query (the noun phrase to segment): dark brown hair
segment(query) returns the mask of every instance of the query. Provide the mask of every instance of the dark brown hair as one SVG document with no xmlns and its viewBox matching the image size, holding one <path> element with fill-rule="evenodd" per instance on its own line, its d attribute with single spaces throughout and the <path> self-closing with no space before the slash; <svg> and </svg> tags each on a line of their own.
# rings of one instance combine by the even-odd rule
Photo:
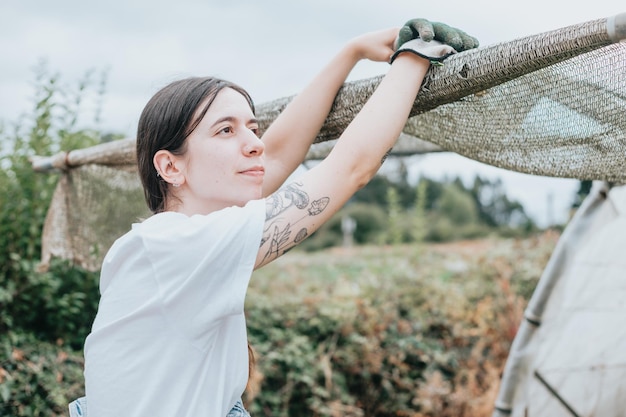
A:
<svg viewBox="0 0 626 417">
<path fill-rule="evenodd" d="M 203 118 L 219 92 L 225 88 L 230 88 L 242 94 L 249 103 L 253 113 L 255 112 L 254 104 L 249 94 L 241 87 L 228 81 L 212 77 L 191 77 L 170 83 L 155 94 L 147 103 L 139 119 L 137 132 L 136 151 L 139 175 L 143 185 L 145 198 L 149 208 L 153 213 L 164 212 L 168 191 L 168 184 L 159 177 L 153 162 L 154 155 L 160 150 L 167 150 L 176 155 L 183 155 L 186 150 L 186 139 L 194 130 Z M 195 117 L 196 112 L 205 101 L 207 101 L 199 115 Z"/>
</svg>

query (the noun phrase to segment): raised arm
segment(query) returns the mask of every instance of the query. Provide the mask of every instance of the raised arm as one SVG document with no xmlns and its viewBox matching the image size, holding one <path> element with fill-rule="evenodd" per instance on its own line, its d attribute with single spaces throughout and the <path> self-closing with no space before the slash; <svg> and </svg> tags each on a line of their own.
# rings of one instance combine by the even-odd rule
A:
<svg viewBox="0 0 626 417">
<path fill-rule="evenodd" d="M 360 56 L 380 60 L 392 59 L 390 69 L 367 102 L 342 134 L 327 158 L 293 182 L 282 187 L 267 198 L 267 212 L 264 232 L 255 267 L 267 264 L 301 242 L 335 214 L 359 188 L 363 187 L 377 172 L 399 136 L 406 122 L 415 99 L 431 62 L 440 62 L 456 50 L 449 45 L 455 45 L 461 51 L 477 47 L 478 41 L 464 32 L 440 23 L 432 23 L 424 19 L 412 19 L 404 25 L 394 46 L 395 52 L 391 57 L 391 49 L 398 31 L 394 29 L 363 36 L 336 58 L 337 64 L 343 71 L 328 68 L 320 74 L 320 79 L 312 83 L 305 95 L 300 96 L 284 119 L 275 128 L 275 132 L 268 131 L 270 142 L 290 136 L 290 127 L 307 136 L 306 140 L 299 138 L 299 156 L 293 160 L 296 168 L 325 118 L 335 94 L 348 70 Z M 380 48 L 368 49 L 377 52 L 370 55 L 354 52 L 362 49 L 357 46 L 366 44 L 378 40 Z M 325 103 L 322 109 L 310 109 L 303 97 L 316 98 L 316 104 Z M 306 122 L 306 128 L 299 129 L 295 126 L 311 116 L 310 111 L 314 113 L 315 122 Z M 331 93 L 315 90 L 321 85 L 332 86 Z M 333 81 L 324 80 L 326 72 L 334 75 Z M 289 152 L 286 148 L 282 153 Z"/>
<path fill-rule="evenodd" d="M 405 124 L 414 100 L 429 66 L 429 61 L 416 55 L 406 53 L 398 56 L 376 90 L 353 121 L 348 126 L 327 158 L 301 176 L 294 182 L 286 185 L 267 198 L 267 215 L 264 234 L 256 264 L 259 267 L 275 259 L 300 242 L 316 230 L 344 205 L 349 198 L 375 175 Z"/>
<path fill-rule="evenodd" d="M 362 59 L 366 59 L 377 62 L 388 62 L 395 49 L 417 38 L 430 44 L 431 40 L 448 45 L 459 52 L 479 46 L 475 38 L 460 30 L 441 23 L 419 18 L 408 20 L 401 29 L 394 28 L 366 34 L 353 39 L 340 51 L 299 95 L 298 94 L 262 136 L 265 144 L 266 172 L 262 195 L 266 196 L 276 191 L 303 161 L 309 148 L 326 119 L 338 91 L 357 62 Z"/>
<path fill-rule="evenodd" d="M 393 44 L 398 34 L 399 29 L 395 28 L 366 34 L 351 40 L 323 69 L 300 94 L 296 96 L 276 119 L 263 135 L 265 145 L 266 171 L 263 194 L 267 196 L 278 189 L 288 177 L 303 161 L 309 148 L 323 124 L 331 108 L 334 99 L 350 72 L 359 60 L 364 59 L 380 62 L 387 62 L 393 52 Z"/>
</svg>

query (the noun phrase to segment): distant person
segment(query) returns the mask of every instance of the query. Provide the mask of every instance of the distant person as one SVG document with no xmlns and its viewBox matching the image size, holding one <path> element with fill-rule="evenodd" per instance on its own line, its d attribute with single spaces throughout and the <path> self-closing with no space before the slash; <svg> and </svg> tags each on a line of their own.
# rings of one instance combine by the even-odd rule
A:
<svg viewBox="0 0 626 417">
<path fill-rule="evenodd" d="M 246 91 L 231 82 L 209 77 L 181 79 L 164 87 L 150 99 L 140 117 L 137 134 L 137 161 L 148 207 L 155 215 L 136 225 L 113 245 L 102 263 L 99 310 L 85 344 L 85 371 L 86 397 L 69 405 L 72 414 L 93 417 L 207 417 L 248 416 L 240 400 L 249 378 L 249 356 L 244 309 L 246 291 L 253 270 L 271 262 L 308 237 L 333 216 L 352 195 L 375 175 L 404 127 L 431 60 L 439 60 L 454 52 L 476 47 L 478 41 L 453 28 L 421 19 L 408 22 L 400 31 L 396 28 L 362 35 L 349 41 L 302 93 L 297 96 L 265 132 L 260 132 L 252 100 Z M 303 161 L 330 110 L 335 96 L 356 63 L 362 59 L 392 63 L 378 88 L 344 132 L 326 159 L 288 184 L 282 184 Z"/>
</svg>

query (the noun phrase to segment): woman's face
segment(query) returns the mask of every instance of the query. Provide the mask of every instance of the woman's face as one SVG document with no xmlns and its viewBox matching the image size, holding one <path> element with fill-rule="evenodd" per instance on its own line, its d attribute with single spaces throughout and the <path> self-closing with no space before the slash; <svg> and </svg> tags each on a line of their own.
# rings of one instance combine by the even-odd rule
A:
<svg viewBox="0 0 626 417">
<path fill-rule="evenodd" d="M 181 211 L 190 214 L 204 214 L 234 205 L 243 206 L 250 200 L 262 198 L 262 186 L 265 172 L 264 163 L 264 145 L 258 136 L 258 123 L 245 97 L 231 88 L 224 88 L 218 94 L 203 118 L 186 141 L 186 151 L 180 162 L 185 181 L 176 191 L 182 203 Z M 203 103 L 199 108 L 198 113 L 204 107 Z"/>
</svg>

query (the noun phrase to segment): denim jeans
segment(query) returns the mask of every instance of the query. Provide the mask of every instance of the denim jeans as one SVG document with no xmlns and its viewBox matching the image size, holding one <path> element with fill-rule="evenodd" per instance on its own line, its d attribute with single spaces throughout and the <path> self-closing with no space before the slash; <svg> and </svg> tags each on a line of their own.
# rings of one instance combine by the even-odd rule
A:
<svg viewBox="0 0 626 417">
<path fill-rule="evenodd" d="M 239 400 L 227 415 L 226 417 L 250 417 L 250 415 L 244 407 L 241 401 L 242 400 Z"/>
<path fill-rule="evenodd" d="M 86 398 L 82 397 L 69 404 L 69 409 L 70 417 L 87 417 Z M 245 409 L 240 399 L 226 416 L 227 417 L 250 417 L 250 415 Z"/>
</svg>

